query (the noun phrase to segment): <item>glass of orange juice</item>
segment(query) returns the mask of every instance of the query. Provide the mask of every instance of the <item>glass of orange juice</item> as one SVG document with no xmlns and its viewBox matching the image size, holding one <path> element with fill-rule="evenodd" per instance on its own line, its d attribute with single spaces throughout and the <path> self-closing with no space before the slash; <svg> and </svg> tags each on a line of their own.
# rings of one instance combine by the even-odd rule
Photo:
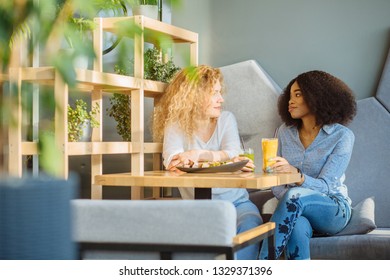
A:
<svg viewBox="0 0 390 280">
<path fill-rule="evenodd" d="M 263 163 L 263 171 L 267 173 L 269 173 L 273 172 L 272 168 L 269 166 L 271 166 L 277 161 L 273 160 L 271 160 L 277 156 L 278 144 L 278 138 L 262 138 L 262 143 Z"/>
</svg>

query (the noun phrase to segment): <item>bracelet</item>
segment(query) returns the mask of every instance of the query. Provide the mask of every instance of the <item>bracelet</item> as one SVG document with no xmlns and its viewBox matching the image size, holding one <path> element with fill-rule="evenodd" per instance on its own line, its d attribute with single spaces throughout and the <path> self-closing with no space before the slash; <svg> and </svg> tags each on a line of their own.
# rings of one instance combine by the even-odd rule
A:
<svg viewBox="0 0 390 280">
<path fill-rule="evenodd" d="M 296 168 L 299 174 L 300 174 L 300 178 L 302 179 L 303 178 L 303 174 L 299 168 Z"/>
</svg>

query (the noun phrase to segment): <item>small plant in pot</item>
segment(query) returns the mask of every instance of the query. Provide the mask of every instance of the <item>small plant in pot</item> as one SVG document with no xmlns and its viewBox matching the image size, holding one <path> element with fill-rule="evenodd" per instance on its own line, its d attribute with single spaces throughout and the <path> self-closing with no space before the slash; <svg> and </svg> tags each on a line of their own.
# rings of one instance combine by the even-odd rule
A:
<svg viewBox="0 0 390 280">
<path fill-rule="evenodd" d="M 161 58 L 160 51 L 156 48 L 149 48 L 144 55 L 144 78 L 146 79 L 168 83 L 180 68 L 174 65 L 172 59 L 170 59 L 164 63 Z M 114 118 L 117 123 L 117 131 L 124 141 L 131 141 L 131 99 L 129 95 L 114 93 L 110 98 L 111 107 L 107 109 L 107 113 L 109 116 Z M 115 73 L 123 75 L 132 75 L 133 61 L 130 60 L 129 67 L 123 67 L 116 65 L 115 68 Z"/>
<path fill-rule="evenodd" d="M 59 1 L 64 3 L 57 5 L 57 11 L 63 10 L 63 16 L 66 20 L 67 24 L 65 25 L 64 32 L 65 41 L 63 44 L 60 55 L 57 60 L 60 60 L 59 65 L 62 63 L 72 64 L 74 68 L 87 69 L 92 66 L 92 61 L 95 57 L 92 35 L 96 25 L 93 18 L 103 16 L 107 16 L 107 14 L 120 15 L 127 15 L 126 2 L 130 0 L 94 0 L 85 2 L 87 2 L 82 9 L 76 6 L 80 5 L 73 3 L 76 7 L 77 10 L 69 9 L 69 7 L 73 1 Z"/>
<path fill-rule="evenodd" d="M 141 15 L 154 19 L 158 19 L 158 0 L 134 0 L 132 4 L 132 11 L 133 15 Z"/>
<path fill-rule="evenodd" d="M 96 27 L 92 15 L 84 11 L 77 12 L 69 9 L 67 4 L 62 4 L 57 7 L 58 10 L 62 12 L 57 15 L 66 19 L 66 25 L 64 25 L 64 39 L 61 43 L 61 48 L 58 54 L 52 59 L 55 61 L 50 61 L 49 65 L 53 64 L 59 67 L 60 72 L 64 75 L 70 75 L 74 77 L 75 75 L 73 68 L 87 69 L 89 68 L 89 62 L 93 60 L 95 57 L 92 41 L 92 35 L 93 31 Z M 72 68 L 70 72 L 68 68 Z"/>
<path fill-rule="evenodd" d="M 84 132 L 89 126 L 93 128 L 97 127 L 101 124 L 95 118 L 100 111 L 100 108 L 98 104 L 92 107 L 91 111 L 87 111 L 87 103 L 81 99 L 77 99 L 74 106 L 68 105 L 67 111 L 68 121 L 68 142 L 76 142 L 80 140 L 84 136 Z"/>
</svg>

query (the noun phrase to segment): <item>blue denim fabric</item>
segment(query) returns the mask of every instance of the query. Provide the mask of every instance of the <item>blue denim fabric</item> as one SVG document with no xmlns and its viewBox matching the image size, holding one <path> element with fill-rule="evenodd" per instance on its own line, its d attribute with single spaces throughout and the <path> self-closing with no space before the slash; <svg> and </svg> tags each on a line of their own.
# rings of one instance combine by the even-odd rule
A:
<svg viewBox="0 0 390 280">
<path fill-rule="evenodd" d="M 319 233 L 332 235 L 342 230 L 349 221 L 351 213 L 351 201 L 348 195 L 347 187 L 343 184 L 345 177 L 344 173 L 350 161 L 355 137 L 352 131 L 343 125 L 338 124 L 324 125 L 312 143 L 306 149 L 301 143 L 297 127 L 283 124 L 278 130 L 279 148 L 278 154 L 283 157 L 293 166 L 300 169 L 305 179 L 301 186 L 291 185 L 274 187 L 273 192 L 280 201 L 271 219 L 276 223 L 275 238 L 275 255 L 278 259 L 285 249 L 287 259 L 310 259 L 310 239 L 314 231 Z M 261 260 L 267 258 L 267 241 L 264 241 L 260 256 Z"/>
<path fill-rule="evenodd" d="M 280 201 L 271 219 L 276 223 L 275 238 L 275 257 L 278 259 L 286 248 L 286 259 L 310 259 L 310 239 L 312 236 L 313 230 L 320 233 L 332 235 L 340 231 L 345 227 L 349 220 L 351 215 L 351 205 L 340 195 L 327 195 L 310 189 L 299 187 L 295 187 L 288 190 Z M 268 241 L 264 239 L 260 254 L 260 259 L 268 259 Z"/>
<path fill-rule="evenodd" d="M 236 209 L 237 213 L 237 233 L 240 233 L 261 225 L 263 222 L 258 209 L 250 200 L 245 200 L 247 201 L 242 201 L 233 203 Z M 259 243 L 255 243 L 257 244 L 252 245 L 240 250 L 236 254 L 236 259 L 241 260 L 253 260 L 258 259 L 259 249 Z"/>
</svg>

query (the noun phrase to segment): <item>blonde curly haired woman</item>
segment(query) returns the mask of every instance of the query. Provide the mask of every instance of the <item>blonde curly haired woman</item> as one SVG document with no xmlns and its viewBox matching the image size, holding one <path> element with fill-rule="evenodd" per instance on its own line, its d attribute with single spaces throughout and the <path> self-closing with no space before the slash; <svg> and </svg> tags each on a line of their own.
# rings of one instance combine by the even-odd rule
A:
<svg viewBox="0 0 390 280">
<path fill-rule="evenodd" d="M 241 150 L 237 125 L 234 115 L 230 112 L 222 110 L 223 96 L 223 77 L 220 70 L 206 65 L 195 67 L 190 67 L 183 69 L 177 73 L 154 109 L 153 130 L 155 140 L 163 141 L 163 162 L 167 170 L 175 170 L 177 166 L 185 166 L 202 161 L 224 161 L 237 158 Z M 212 188 L 212 199 L 226 200 L 233 203 L 237 211 L 237 234 L 262 224 L 262 220 L 258 209 L 249 199 L 247 189 L 233 188 Z M 260 245 L 255 244 L 237 252 L 237 259 L 256 259 Z M 193 197 L 193 194 L 185 193 L 186 189 L 179 189 L 183 198 Z M 242 171 L 252 171 L 254 166 L 251 160 Z"/>
</svg>

